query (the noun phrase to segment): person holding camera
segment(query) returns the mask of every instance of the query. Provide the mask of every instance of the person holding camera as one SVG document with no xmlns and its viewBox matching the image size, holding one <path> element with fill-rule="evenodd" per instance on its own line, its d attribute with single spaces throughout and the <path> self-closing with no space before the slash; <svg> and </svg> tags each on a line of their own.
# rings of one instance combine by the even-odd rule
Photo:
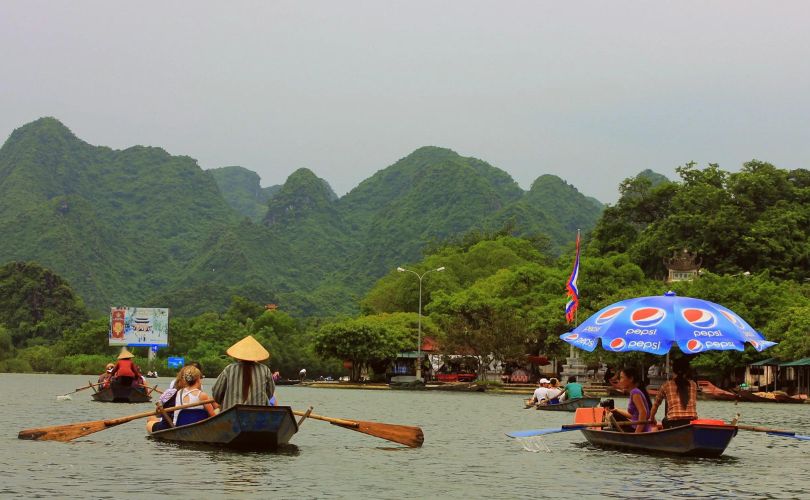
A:
<svg viewBox="0 0 810 500">
<path fill-rule="evenodd" d="M 618 386 L 622 389 L 629 392 L 629 400 L 627 410 L 617 409 L 619 408 L 607 409 L 613 415 L 620 415 L 632 422 L 644 422 L 650 419 L 651 412 L 650 409 L 651 403 L 650 398 L 646 390 L 646 383 L 638 370 L 625 367 L 619 373 Z M 649 423 L 630 426 L 637 433 L 651 431 L 652 427 Z"/>
<path fill-rule="evenodd" d="M 690 360 L 684 357 L 674 361 L 672 367 L 674 378 L 664 383 L 660 388 L 650 412 L 650 419 L 653 420 L 661 403 L 666 400 L 666 415 L 662 422 L 663 429 L 687 425 L 693 420 L 697 419 L 696 403 L 697 397 L 697 383 L 690 378 Z"/>
</svg>

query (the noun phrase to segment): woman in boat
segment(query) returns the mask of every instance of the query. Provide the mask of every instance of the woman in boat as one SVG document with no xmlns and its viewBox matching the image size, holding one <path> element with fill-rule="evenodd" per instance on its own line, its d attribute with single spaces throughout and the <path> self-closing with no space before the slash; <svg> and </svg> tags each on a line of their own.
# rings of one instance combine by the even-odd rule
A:
<svg viewBox="0 0 810 500">
<path fill-rule="evenodd" d="M 183 405 L 211 399 L 201 388 L 202 374 L 195 366 L 186 366 L 181 371 L 182 382 L 177 383 L 184 386 L 178 388 L 173 405 Z M 209 403 L 176 411 L 170 416 L 173 426 L 184 425 L 196 422 L 215 415 L 214 406 Z M 165 420 L 157 417 L 150 417 L 147 423 L 147 430 L 151 432 L 171 427 Z"/>
<path fill-rule="evenodd" d="M 115 365 L 111 373 L 111 377 L 120 385 L 125 386 L 131 386 L 134 380 L 141 380 L 141 374 L 132 360 L 135 356 L 124 347 L 118 357 Z"/>
<path fill-rule="evenodd" d="M 275 388 L 270 367 L 259 362 L 269 359 L 270 355 L 268 351 L 251 336 L 247 336 L 229 348 L 226 353 L 237 361 L 227 366 L 218 377 L 212 389 L 212 395 L 223 411 L 237 404 L 268 406 L 274 395 Z"/>
<path fill-rule="evenodd" d="M 621 415 L 633 422 L 638 422 L 650 420 L 650 398 L 646 390 L 646 383 L 638 370 L 627 367 L 619 371 L 618 387 L 629 392 L 629 400 L 627 410 L 623 410 L 618 408 L 610 409 L 610 413 Z M 638 433 L 652 430 L 652 426 L 648 424 L 631 426 Z"/>
<path fill-rule="evenodd" d="M 564 393 L 563 389 L 559 387 L 559 380 L 556 378 L 551 378 L 549 382 L 547 399 L 548 397 L 548 404 L 560 404 L 560 396 Z"/>
<path fill-rule="evenodd" d="M 674 378 L 664 383 L 660 388 L 650 412 L 650 419 L 654 421 L 658 408 L 665 399 L 667 403 L 666 415 L 662 422 L 663 429 L 687 425 L 693 420 L 697 419 L 696 403 L 697 397 L 697 383 L 690 378 L 690 362 L 688 358 L 683 357 L 674 361 L 672 367 Z"/>
</svg>

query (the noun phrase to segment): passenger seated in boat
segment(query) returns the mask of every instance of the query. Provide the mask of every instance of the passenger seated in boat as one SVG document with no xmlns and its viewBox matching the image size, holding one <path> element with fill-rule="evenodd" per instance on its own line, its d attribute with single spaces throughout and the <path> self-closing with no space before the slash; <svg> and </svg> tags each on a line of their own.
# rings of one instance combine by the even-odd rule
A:
<svg viewBox="0 0 810 500">
<path fill-rule="evenodd" d="M 551 378 L 549 382 L 547 399 L 547 403 L 552 405 L 560 403 L 560 396 L 564 393 L 563 389 L 559 387 L 559 380 L 556 378 Z"/>
<path fill-rule="evenodd" d="M 638 370 L 631 368 L 623 368 L 619 373 L 618 385 L 622 389 L 629 392 L 629 400 L 627 410 L 615 408 L 610 410 L 612 414 L 625 416 L 632 422 L 638 422 L 650 420 L 650 398 L 646 390 L 646 383 Z M 633 426 L 623 426 L 624 430 L 630 429 L 638 433 L 650 431 L 654 428 L 649 424 L 640 424 Z"/>
<path fill-rule="evenodd" d="M 214 406 L 210 403 L 202 405 L 196 406 L 175 411 L 172 417 L 172 425 L 171 426 L 163 419 L 159 420 L 150 416 L 150 422 L 147 422 L 147 430 L 151 432 L 163 429 L 173 426 L 178 426 L 190 424 L 207 418 L 215 415 Z M 181 371 L 182 377 L 185 387 L 179 388 L 176 393 L 174 405 L 184 405 L 210 399 L 208 395 L 201 390 L 202 373 L 195 366 L 186 366 Z"/>
<path fill-rule="evenodd" d="M 99 377 L 97 382 L 99 385 L 98 389 L 100 390 L 105 389 L 109 387 L 112 376 L 112 372 L 115 366 L 116 365 L 112 363 L 108 363 L 105 368 L 105 371 Z"/>
<path fill-rule="evenodd" d="M 697 397 L 697 385 L 695 381 L 691 380 L 689 358 L 683 357 L 673 361 L 672 367 L 674 378 L 665 382 L 660 388 L 650 412 L 650 420 L 654 420 L 658 409 L 661 403 L 666 399 L 666 415 L 662 422 L 663 429 L 687 425 L 693 420 L 697 419 L 696 403 Z"/>
<path fill-rule="evenodd" d="M 582 385 L 577 382 L 577 377 L 572 375 L 568 377 L 568 382 L 563 389 L 563 393 L 560 397 L 561 402 L 584 397 L 584 390 Z"/>
<path fill-rule="evenodd" d="M 539 403 L 548 399 L 548 390 L 547 385 L 549 382 L 549 380 L 545 378 L 540 378 L 538 382 L 538 386 L 533 393 L 532 398 L 527 401 L 526 404 L 527 407 L 535 405 Z"/>
</svg>

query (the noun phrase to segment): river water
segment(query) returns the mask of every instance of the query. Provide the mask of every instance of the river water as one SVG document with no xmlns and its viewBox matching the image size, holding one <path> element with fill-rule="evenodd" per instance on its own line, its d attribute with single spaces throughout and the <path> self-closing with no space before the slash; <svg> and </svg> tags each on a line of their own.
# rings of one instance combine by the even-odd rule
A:
<svg viewBox="0 0 810 500">
<path fill-rule="evenodd" d="M 73 394 L 70 401 L 55 398 L 87 384 L 88 376 L 0 374 L 0 396 L 5 406 L 0 411 L 0 497 L 123 498 L 195 497 L 268 498 L 521 498 L 525 497 L 592 498 L 806 498 L 810 497 L 810 442 L 742 430 L 719 459 L 678 458 L 603 450 L 591 447 L 577 430 L 544 436 L 539 452 L 530 452 L 503 433 L 514 430 L 556 427 L 572 421 L 572 413 L 523 410 L 521 395 L 314 388 L 286 386 L 277 390 L 281 403 L 301 410 L 312 404 L 320 415 L 422 426 L 426 444 L 420 449 L 403 448 L 383 440 L 314 420 L 305 421 L 289 448 L 277 453 L 244 453 L 186 447 L 151 440 L 145 437 L 144 420 L 137 420 L 101 431 L 68 443 L 18 440 L 17 433 L 22 429 L 132 415 L 153 409 L 153 404 L 117 404 L 92 402 L 88 390 Z M 788 429 L 810 435 L 810 405 L 699 402 L 700 417 L 728 420 L 740 411 L 740 423 Z M 164 377 L 157 382 L 165 389 L 170 379 Z M 626 400 L 616 399 L 617 405 L 626 405 Z"/>
</svg>

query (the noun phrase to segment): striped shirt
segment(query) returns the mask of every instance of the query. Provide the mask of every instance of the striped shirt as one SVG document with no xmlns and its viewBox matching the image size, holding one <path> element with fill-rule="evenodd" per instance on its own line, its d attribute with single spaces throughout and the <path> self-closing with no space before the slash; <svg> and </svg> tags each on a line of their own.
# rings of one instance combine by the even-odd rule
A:
<svg viewBox="0 0 810 500">
<path fill-rule="evenodd" d="M 670 420 L 685 419 L 689 418 L 693 419 L 697 418 L 696 404 L 697 396 L 697 384 L 693 381 L 689 381 L 689 401 L 685 408 L 683 407 L 677 386 L 674 380 L 669 380 L 660 387 L 656 397 L 655 406 L 660 406 L 661 400 L 666 398 L 667 404 L 666 418 Z"/>
<path fill-rule="evenodd" d="M 237 404 L 268 406 L 270 400 L 273 396 L 275 388 L 270 368 L 265 364 L 240 361 L 226 367 L 218 377 L 212 389 L 212 396 L 221 406 L 223 411 Z M 242 379 L 243 371 L 248 368 L 252 370 L 251 385 L 246 399 L 242 392 Z"/>
</svg>

